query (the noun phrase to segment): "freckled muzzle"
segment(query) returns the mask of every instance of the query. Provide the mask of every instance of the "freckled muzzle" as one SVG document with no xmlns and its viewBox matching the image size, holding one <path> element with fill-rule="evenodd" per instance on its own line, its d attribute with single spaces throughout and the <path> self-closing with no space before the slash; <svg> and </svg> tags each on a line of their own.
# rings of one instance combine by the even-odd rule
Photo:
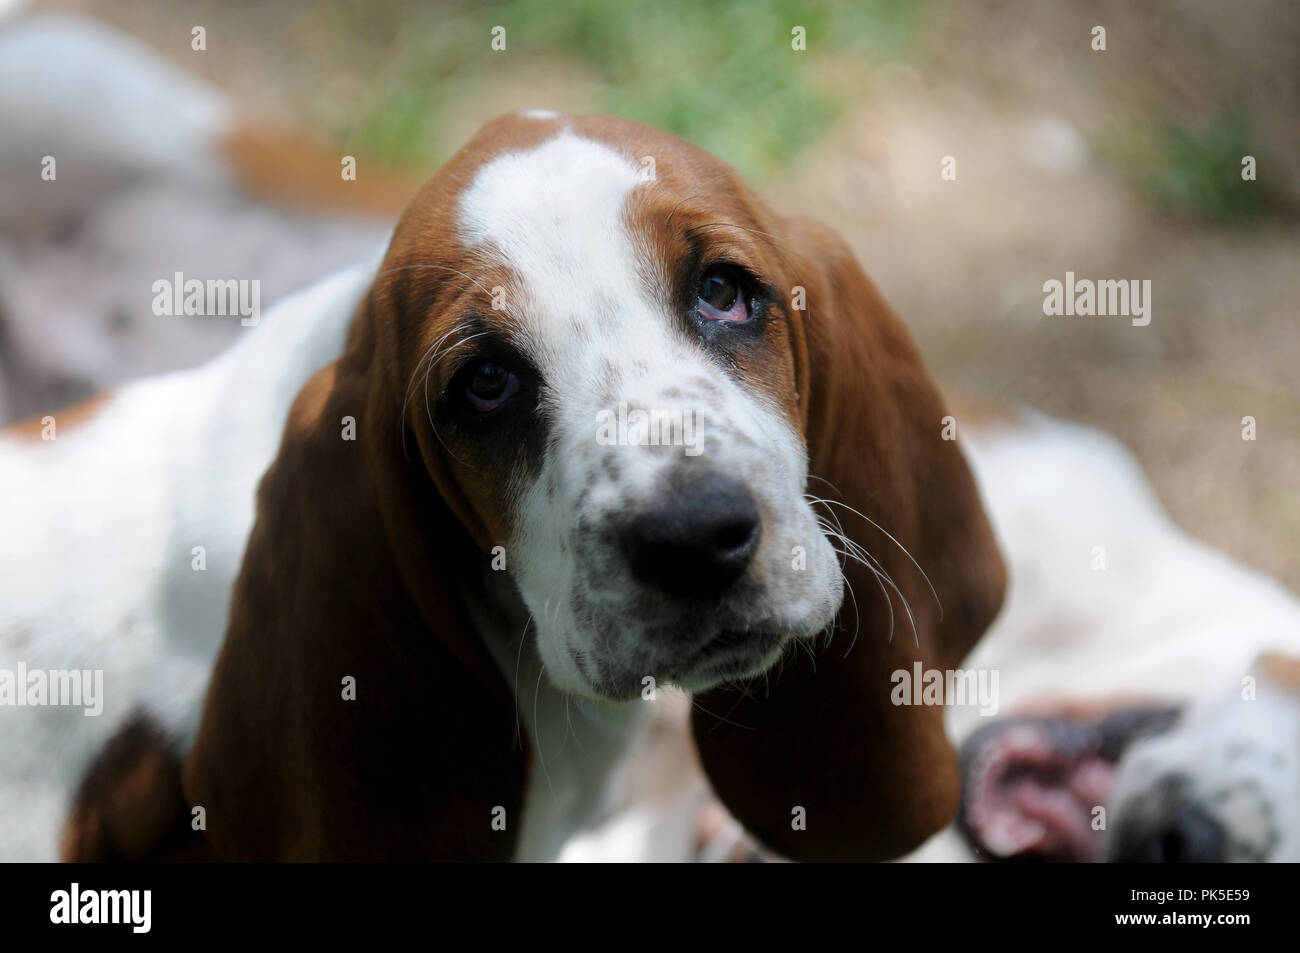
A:
<svg viewBox="0 0 1300 953">
<path fill-rule="evenodd" d="M 804 496 L 801 450 L 782 419 L 767 419 L 763 405 L 746 406 L 744 394 L 731 394 L 724 383 L 691 379 L 689 386 L 678 382 L 680 367 L 668 366 L 653 388 L 620 390 L 598 418 L 607 422 L 595 441 L 572 427 L 551 458 L 557 490 L 532 512 L 539 521 L 530 535 L 539 542 L 553 538 L 564 559 L 542 552 L 524 562 L 523 591 L 537 620 L 538 643 L 554 678 L 572 691 L 613 699 L 635 697 L 645 676 L 702 691 L 725 680 L 752 677 L 774 664 L 791 639 L 816 635 L 832 623 L 844 594 L 833 551 Z M 638 428 L 636 413 L 646 408 L 702 421 L 705 383 L 711 391 L 706 427 L 686 446 Z M 627 406 L 627 439 L 623 439 L 622 406 Z M 569 419 L 592 420 L 587 412 L 575 412 Z M 543 518 L 555 536 L 542 533 Z"/>
</svg>

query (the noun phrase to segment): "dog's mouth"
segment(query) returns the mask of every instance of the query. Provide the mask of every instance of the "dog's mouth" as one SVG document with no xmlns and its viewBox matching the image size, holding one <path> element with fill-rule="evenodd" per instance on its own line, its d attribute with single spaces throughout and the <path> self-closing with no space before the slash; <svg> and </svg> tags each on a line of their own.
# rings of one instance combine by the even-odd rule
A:
<svg viewBox="0 0 1300 953">
<path fill-rule="evenodd" d="M 1089 719 L 1060 714 L 1010 718 L 974 733 L 961 748 L 963 790 L 958 826 L 976 853 L 988 859 L 1093 862 L 1103 859 L 1105 824 L 1098 824 L 1099 809 L 1107 806 L 1114 784 L 1117 761 L 1136 740 L 1167 729 L 1176 718 L 1179 710 L 1165 706 L 1120 707 L 1104 717 Z"/>
<path fill-rule="evenodd" d="M 669 681 L 685 689 L 698 691 L 714 687 L 721 682 L 755 676 L 769 668 L 779 657 L 790 637 L 785 633 L 758 630 L 724 629 L 679 665 L 666 673 Z"/>
<path fill-rule="evenodd" d="M 681 642 L 677 650 L 658 651 L 651 654 L 638 653 L 632 658 L 600 652 L 574 653 L 574 660 L 595 697 L 610 701 L 631 700 L 643 696 L 648 678 L 656 685 L 672 685 L 688 691 L 706 691 L 726 682 L 746 679 L 759 675 L 775 664 L 793 636 L 786 632 L 764 629 L 722 628 L 712 635 Z"/>
</svg>

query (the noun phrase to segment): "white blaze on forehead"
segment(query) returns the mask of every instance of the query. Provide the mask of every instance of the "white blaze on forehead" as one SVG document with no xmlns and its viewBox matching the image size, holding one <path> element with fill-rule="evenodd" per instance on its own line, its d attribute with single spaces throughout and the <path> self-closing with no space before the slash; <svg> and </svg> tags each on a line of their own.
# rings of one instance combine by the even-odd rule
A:
<svg viewBox="0 0 1300 953">
<path fill-rule="evenodd" d="M 568 271 L 571 278 L 590 280 L 600 266 L 628 269 L 636 263 L 623 215 L 630 192 L 642 182 L 637 165 L 609 146 L 565 132 L 532 149 L 500 155 L 483 166 L 460 200 L 459 221 L 461 237 L 469 247 L 493 246 L 534 292 L 545 290 L 542 285 Z"/>
<path fill-rule="evenodd" d="M 585 338 L 598 329 L 605 345 L 618 345 L 616 353 L 631 354 L 625 334 L 636 325 L 655 324 L 661 340 L 666 327 L 664 304 L 647 295 L 642 275 L 648 263 L 629 230 L 625 214 L 632 191 L 647 181 L 636 162 L 605 144 L 564 132 L 533 148 L 507 153 L 485 163 L 461 198 L 458 212 L 460 236 L 469 247 L 486 249 L 499 257 L 520 279 L 507 293 L 506 308 L 519 319 L 538 360 L 546 364 L 559 348 L 571 374 L 584 355 L 571 351 L 579 325 Z"/>
</svg>

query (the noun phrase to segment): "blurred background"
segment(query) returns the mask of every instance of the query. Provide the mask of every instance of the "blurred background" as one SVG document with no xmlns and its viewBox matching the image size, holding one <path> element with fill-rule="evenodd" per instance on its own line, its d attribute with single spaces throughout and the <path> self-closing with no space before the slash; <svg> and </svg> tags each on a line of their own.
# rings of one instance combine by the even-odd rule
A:
<svg viewBox="0 0 1300 953">
<path fill-rule="evenodd" d="M 781 211 L 818 217 L 839 230 L 914 333 L 938 380 L 954 399 L 1021 403 L 1110 430 L 1136 452 L 1175 519 L 1193 534 L 1300 590 L 1300 7 L 1293 0 L 1048 2 L 694 0 L 690 2 L 529 0 L 499 3 L 96 0 L 0 1 L 0 68 L 4 29 L 37 12 L 85 15 L 119 30 L 270 128 L 295 131 L 328 156 L 355 154 L 363 177 L 383 176 L 400 189 L 427 176 L 492 114 L 523 107 L 611 113 L 649 122 L 686 138 L 735 165 Z M 179 270 L 196 277 L 261 276 L 264 305 L 365 253 L 386 234 L 385 217 L 290 205 L 159 173 L 77 178 L 53 201 L 28 166 L 0 165 L 0 423 L 44 412 L 139 375 L 197 364 L 240 334 L 238 321 L 153 316 L 151 282 Z M 1043 281 L 1077 277 L 1151 280 L 1152 323 L 1136 328 L 1126 318 L 1043 317 Z M 1258 440 L 1241 440 L 1242 417 L 1257 419 Z M 1257 180 L 1241 180 L 1242 156 L 1255 156 Z M 956 181 L 940 179 L 942 157 L 956 157 Z M 791 50 L 792 27 L 806 28 L 806 51 Z M 492 27 L 505 26 L 506 50 L 490 49 Z M 193 26 L 206 28 L 206 50 L 191 49 Z M 1106 27 L 1106 51 L 1091 49 L 1095 25 Z M 29 94 L 10 73 L 10 100 Z"/>
</svg>

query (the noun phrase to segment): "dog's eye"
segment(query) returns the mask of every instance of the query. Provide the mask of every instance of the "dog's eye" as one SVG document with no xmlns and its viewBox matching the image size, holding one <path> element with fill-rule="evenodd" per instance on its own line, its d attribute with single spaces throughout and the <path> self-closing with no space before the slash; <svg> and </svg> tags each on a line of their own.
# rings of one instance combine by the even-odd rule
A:
<svg viewBox="0 0 1300 953">
<path fill-rule="evenodd" d="M 735 269 L 727 267 L 714 267 L 705 272 L 701 278 L 697 290 L 697 309 L 701 317 L 711 320 L 734 322 L 743 322 L 749 319 L 749 308 L 744 296 L 742 281 Z"/>
<path fill-rule="evenodd" d="M 469 369 L 464 389 L 465 396 L 471 408 L 480 413 L 486 413 L 499 407 L 516 394 L 519 389 L 519 381 L 515 373 L 497 362 L 486 360 L 477 363 Z"/>
</svg>

